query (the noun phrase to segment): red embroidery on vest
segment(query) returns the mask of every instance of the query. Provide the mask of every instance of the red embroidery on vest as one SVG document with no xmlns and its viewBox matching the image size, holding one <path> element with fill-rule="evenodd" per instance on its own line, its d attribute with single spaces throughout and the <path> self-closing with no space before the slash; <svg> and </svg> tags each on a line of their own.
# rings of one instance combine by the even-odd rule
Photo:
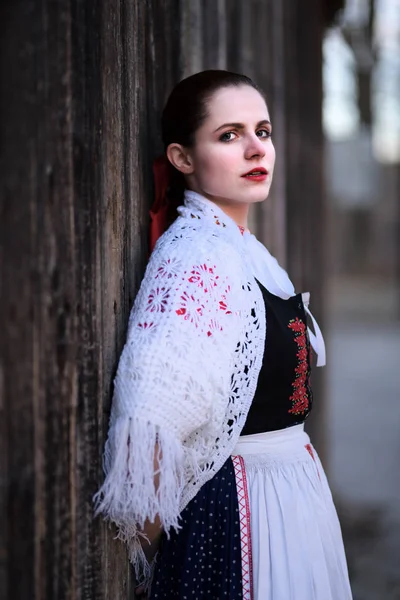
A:
<svg viewBox="0 0 400 600">
<path fill-rule="evenodd" d="M 293 394 L 289 397 L 293 404 L 292 403 L 292 408 L 287 412 L 298 415 L 304 413 L 309 407 L 309 399 L 307 387 L 307 378 L 309 373 L 309 369 L 307 361 L 308 353 L 306 331 L 306 326 L 297 316 L 296 319 L 291 320 L 288 326 L 294 333 L 294 340 L 298 347 L 297 357 L 298 359 L 298 365 L 295 370 L 296 378 L 292 385 L 293 389 Z"/>
</svg>

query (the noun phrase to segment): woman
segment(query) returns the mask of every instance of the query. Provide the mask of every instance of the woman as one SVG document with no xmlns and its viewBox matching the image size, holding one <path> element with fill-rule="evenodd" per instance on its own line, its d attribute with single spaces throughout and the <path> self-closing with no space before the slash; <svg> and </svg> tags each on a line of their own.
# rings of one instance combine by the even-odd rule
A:
<svg viewBox="0 0 400 600">
<path fill-rule="evenodd" d="M 224 71 L 204 71 L 181 81 L 171 93 L 163 114 L 163 139 L 173 174 L 169 196 L 179 202 L 179 190 L 186 189 L 178 217 L 156 243 L 130 317 L 128 337 L 117 371 L 110 427 L 105 456 L 106 479 L 97 497 L 97 509 L 118 525 L 121 538 L 126 541 L 137 574 L 152 578 L 150 598 L 290 600 L 348 600 L 351 596 L 340 528 L 323 469 L 302 425 L 311 410 L 310 367 L 310 345 L 306 326 L 307 296 L 296 293 L 286 273 L 246 228 L 250 205 L 266 200 L 271 185 L 275 158 L 270 119 L 264 96 L 250 78 Z M 309 332 L 320 365 L 324 364 L 324 345 L 318 326 L 314 323 L 316 336 Z M 162 203 L 154 213 L 153 232 L 166 209 Z"/>
</svg>

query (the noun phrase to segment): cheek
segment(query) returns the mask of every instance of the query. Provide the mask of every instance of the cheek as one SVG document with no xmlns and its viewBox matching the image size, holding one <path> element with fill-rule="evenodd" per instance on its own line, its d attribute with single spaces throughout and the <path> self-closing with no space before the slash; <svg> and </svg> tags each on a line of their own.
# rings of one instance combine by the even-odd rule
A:
<svg viewBox="0 0 400 600">
<path fill-rule="evenodd" d="M 217 175 L 220 177 L 224 175 L 229 175 L 230 172 L 236 172 L 237 168 L 237 159 L 234 153 L 228 149 L 224 149 L 212 147 L 209 147 L 207 151 L 196 158 L 198 175 L 205 175 L 210 176 Z"/>
</svg>

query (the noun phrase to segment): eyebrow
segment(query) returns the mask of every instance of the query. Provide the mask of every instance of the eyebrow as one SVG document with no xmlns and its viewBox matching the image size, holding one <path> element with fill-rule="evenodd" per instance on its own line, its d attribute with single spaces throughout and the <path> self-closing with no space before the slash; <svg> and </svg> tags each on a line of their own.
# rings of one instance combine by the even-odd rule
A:
<svg viewBox="0 0 400 600">
<path fill-rule="evenodd" d="M 214 132 L 215 133 L 226 127 L 238 129 L 244 129 L 245 125 L 241 123 L 225 123 L 217 128 Z M 266 119 L 259 121 L 256 126 L 256 128 L 266 124 L 271 125 L 270 121 Z"/>
</svg>

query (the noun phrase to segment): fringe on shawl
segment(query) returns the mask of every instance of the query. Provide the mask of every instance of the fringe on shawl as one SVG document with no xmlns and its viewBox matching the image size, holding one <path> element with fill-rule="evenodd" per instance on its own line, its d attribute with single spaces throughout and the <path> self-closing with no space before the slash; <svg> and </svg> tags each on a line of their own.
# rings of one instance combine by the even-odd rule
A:
<svg viewBox="0 0 400 600">
<path fill-rule="evenodd" d="M 111 424 L 105 448 L 104 460 L 105 482 L 94 497 L 95 507 L 95 515 L 102 513 L 106 519 L 114 522 L 118 528 L 118 538 L 127 543 L 130 560 L 134 566 L 137 579 L 142 580 L 152 576 L 152 565 L 147 562 L 140 540 L 147 539 L 142 532 L 146 519 L 153 523 L 157 515 L 167 536 L 171 527 L 179 529 L 180 502 L 184 483 L 184 472 L 187 468 L 187 456 L 183 445 L 174 437 L 157 426 L 142 419 L 119 415 Z M 155 477 L 159 478 L 157 488 L 155 482 Z"/>
</svg>

